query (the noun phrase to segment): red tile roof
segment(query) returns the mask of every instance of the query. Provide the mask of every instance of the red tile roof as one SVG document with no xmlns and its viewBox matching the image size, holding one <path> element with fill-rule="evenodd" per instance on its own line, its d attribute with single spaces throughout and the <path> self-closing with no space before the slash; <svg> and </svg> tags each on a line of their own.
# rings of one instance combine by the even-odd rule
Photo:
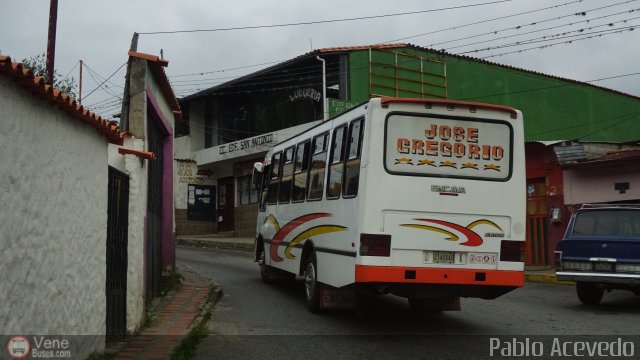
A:
<svg viewBox="0 0 640 360">
<path fill-rule="evenodd" d="M 96 130 L 107 138 L 109 142 L 120 145 L 122 145 L 123 141 L 119 127 L 116 122 L 106 120 L 85 108 L 70 97 L 53 88 L 51 85 L 47 85 L 42 77 L 35 76 L 31 70 L 25 67 L 20 63 L 12 62 L 10 56 L 0 55 L 0 74 L 10 77 L 18 84 L 44 100 L 57 105 L 61 109 L 73 117 L 96 128 Z"/>
<path fill-rule="evenodd" d="M 147 60 L 151 64 L 150 68 L 161 90 L 167 101 L 168 101 L 174 115 L 175 121 L 180 121 L 182 118 L 182 113 L 177 99 L 163 67 L 168 67 L 168 60 L 160 59 L 158 56 L 142 53 L 132 51 L 128 51 L 128 56 Z"/>
</svg>

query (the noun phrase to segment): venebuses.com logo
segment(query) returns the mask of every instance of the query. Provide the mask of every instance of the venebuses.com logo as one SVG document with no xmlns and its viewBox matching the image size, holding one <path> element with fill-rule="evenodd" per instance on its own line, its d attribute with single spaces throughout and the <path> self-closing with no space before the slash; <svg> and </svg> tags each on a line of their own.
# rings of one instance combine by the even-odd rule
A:
<svg viewBox="0 0 640 360">
<path fill-rule="evenodd" d="M 29 340 L 23 336 L 15 336 L 10 338 L 6 346 L 8 353 L 14 358 L 18 359 L 27 357 L 29 353 L 31 348 Z"/>
<path fill-rule="evenodd" d="M 8 355 L 15 359 L 32 358 L 71 358 L 72 353 L 69 339 L 58 336 L 31 336 L 29 337 L 20 335 L 10 337 L 6 344 L 6 348 Z"/>
</svg>

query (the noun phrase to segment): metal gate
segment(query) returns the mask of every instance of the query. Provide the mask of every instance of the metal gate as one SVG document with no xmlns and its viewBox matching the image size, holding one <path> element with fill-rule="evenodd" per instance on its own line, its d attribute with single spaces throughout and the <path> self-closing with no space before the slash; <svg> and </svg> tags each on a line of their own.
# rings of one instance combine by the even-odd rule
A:
<svg viewBox="0 0 640 360">
<path fill-rule="evenodd" d="M 110 167 L 108 174 L 108 213 L 106 259 L 106 332 L 107 338 L 123 337 L 126 333 L 126 303 L 127 281 L 128 255 L 127 249 L 128 245 L 129 176 Z"/>
<path fill-rule="evenodd" d="M 148 123 L 148 134 L 147 139 L 149 146 L 149 151 L 156 155 L 155 159 L 149 161 L 148 180 L 147 219 L 146 274 L 146 298 L 149 300 L 160 295 L 161 269 L 162 271 L 162 235 L 163 179 L 163 136 L 155 118 L 155 114 L 151 114 Z"/>
<path fill-rule="evenodd" d="M 535 266 L 546 266 L 550 265 L 548 253 L 548 200 L 546 194 L 546 188 L 545 179 L 528 180 L 527 187 L 527 212 L 526 247 L 526 257 L 525 264 Z"/>
</svg>

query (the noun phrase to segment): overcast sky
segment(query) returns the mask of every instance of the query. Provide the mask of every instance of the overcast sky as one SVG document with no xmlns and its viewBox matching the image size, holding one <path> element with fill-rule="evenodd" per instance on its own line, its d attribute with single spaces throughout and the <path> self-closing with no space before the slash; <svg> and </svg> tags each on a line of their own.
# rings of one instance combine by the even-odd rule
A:
<svg viewBox="0 0 640 360">
<path fill-rule="evenodd" d="M 582 81 L 632 74 L 624 77 L 597 82 L 596 84 L 640 96 L 640 27 L 630 32 L 629 27 L 640 24 L 640 0 L 515 0 L 496 3 L 500 0 L 370 0 L 364 1 L 334 0 L 313 1 L 301 0 L 254 0 L 234 1 L 212 0 L 109 0 L 59 0 L 56 57 L 55 62 L 58 73 L 78 78 L 77 62 L 82 58 L 91 70 L 84 71 L 83 92 L 84 97 L 126 62 L 133 33 L 185 30 L 248 27 L 364 17 L 376 17 L 367 19 L 307 25 L 221 31 L 140 35 L 138 51 L 159 55 L 162 48 L 169 65 L 166 70 L 179 97 L 292 58 L 318 48 L 403 42 L 460 53 L 531 39 L 534 43 L 465 54 L 480 58 L 517 50 L 536 49 L 488 58 L 486 60 Z M 17 60 L 46 52 L 49 0 L 3 0 L 0 15 L 0 52 Z M 125 72 L 123 66 L 106 84 L 108 90 L 98 89 L 82 102 L 108 118 L 118 112 Z M 419 13 L 384 17 L 377 16 L 411 12 Z M 543 49 L 536 48 L 546 44 L 559 44 Z M 578 39 L 596 35 L 603 36 L 582 40 Z M 564 38 L 549 37 L 564 33 Z M 239 70 L 228 69 L 250 66 Z M 455 7 L 459 9 L 437 10 Z"/>
</svg>

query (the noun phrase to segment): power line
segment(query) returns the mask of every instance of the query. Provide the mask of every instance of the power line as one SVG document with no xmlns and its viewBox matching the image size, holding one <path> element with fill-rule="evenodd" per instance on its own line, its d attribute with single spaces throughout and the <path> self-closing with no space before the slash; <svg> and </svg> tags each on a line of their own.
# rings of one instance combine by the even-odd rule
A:
<svg viewBox="0 0 640 360">
<path fill-rule="evenodd" d="M 538 49 L 542 49 L 552 47 L 558 45 L 567 45 L 576 42 L 614 34 L 621 33 L 627 31 L 634 31 L 638 25 L 627 27 L 615 31 L 611 30 L 611 32 L 602 31 L 593 33 L 594 35 L 589 36 L 582 38 L 560 42 L 546 45 L 533 47 L 529 48 L 521 49 L 513 51 L 486 56 L 481 59 L 484 59 L 502 56 L 515 53 L 519 53 L 532 50 Z M 582 36 L 584 35 L 576 35 L 570 37 Z M 549 41 L 549 40 L 538 41 L 540 42 Z"/>
<path fill-rule="evenodd" d="M 565 87 L 570 86 L 575 86 L 582 85 L 581 82 L 569 82 L 569 83 L 537 88 L 526 89 L 501 93 L 471 97 L 463 98 L 459 100 L 474 100 L 483 99 L 491 97 L 518 94 L 546 90 Z M 589 83 L 596 82 L 613 79 L 633 76 L 640 75 L 640 72 L 634 72 L 636 73 L 631 73 L 619 75 L 616 75 L 608 77 L 591 80 L 582 81 L 582 83 Z"/>
<path fill-rule="evenodd" d="M 627 0 L 625 1 L 609 5 L 577 12 L 569 14 L 548 19 L 545 19 L 526 24 L 519 25 L 512 27 L 491 31 L 485 33 L 468 36 L 456 39 L 429 45 L 431 47 L 447 43 L 455 42 L 487 35 L 500 33 L 501 32 L 511 30 L 519 30 L 525 27 L 538 25 L 542 23 L 558 20 L 569 17 L 580 16 L 586 16 L 587 13 L 592 12 L 625 4 L 636 1 L 638 0 Z"/>
<path fill-rule="evenodd" d="M 213 32 L 239 30 L 270 28 L 284 27 L 308 25 L 342 22 L 365 20 L 410 15 L 420 14 L 450 10 L 483 6 L 513 1 L 514 0 L 498 0 L 489 2 L 434 9 L 397 13 L 358 17 L 313 21 L 278 24 L 264 25 L 237 27 L 206 29 L 182 30 L 147 32 L 139 32 L 140 35 L 172 34 L 181 33 L 208 32 Z"/>
<path fill-rule="evenodd" d="M 529 134 L 526 136 L 536 136 L 564 131 L 584 127 L 594 124 L 590 122 L 559 128 L 552 129 L 534 133 L 533 134 Z M 601 124 L 610 122 L 621 118 L 625 118 L 631 116 L 640 115 L 640 112 L 631 112 L 633 113 L 628 113 L 620 115 L 610 118 L 602 120 L 597 120 Z M 615 126 L 617 123 L 613 125 L 610 126 Z M 627 119 L 623 120 L 627 122 Z"/>
<path fill-rule="evenodd" d="M 547 35 L 540 37 L 523 40 L 512 43 L 507 43 L 490 47 L 462 52 L 458 54 L 464 54 L 480 52 L 517 46 L 521 46 L 538 43 L 553 41 L 561 39 L 566 39 L 596 34 L 603 34 L 612 32 L 616 33 L 625 30 L 632 30 L 639 25 L 631 25 L 631 26 L 615 28 L 592 32 L 583 32 L 586 30 L 604 26 L 613 26 L 609 24 L 610 25 L 605 25 L 582 29 L 574 30 L 566 32 Z M 575 35 L 567 35 L 575 32 L 579 33 Z M 622 22 L 627 22 L 627 20 L 623 20 Z"/>
<path fill-rule="evenodd" d="M 88 65 L 85 65 L 86 69 L 87 69 L 89 74 L 91 77 L 97 84 L 101 82 L 95 78 L 95 77 L 99 75 L 93 71 Z M 106 86 L 106 84 L 104 88 L 101 83 L 101 85 L 98 86 L 100 87 L 109 95 L 113 97 L 121 100 L 121 98 L 111 92 Z M 93 75 L 95 74 L 96 76 Z"/>
<path fill-rule="evenodd" d="M 577 0 L 551 6 L 532 10 L 508 15 L 452 27 L 412 36 L 379 43 L 383 44 L 420 36 L 442 32 L 494 21 L 547 10 L 582 2 L 584 0 Z M 275 61 L 224 69 L 187 74 L 183 74 L 169 77 L 181 77 L 197 75 L 202 76 L 206 74 L 219 73 L 253 67 L 273 64 L 282 62 L 287 60 L 281 60 L 279 61 Z M 568 15 L 541 20 L 532 24 L 536 24 L 571 16 L 578 14 L 595 11 L 631 2 L 638 1 L 636 0 L 628 0 L 623 2 L 606 6 L 586 10 Z M 517 25 L 516 27 L 496 30 L 483 34 L 458 39 L 449 41 L 450 42 L 456 41 L 488 34 L 492 34 L 517 28 L 521 28 L 531 24 Z M 185 82 L 193 82 L 199 80 L 186 80 Z M 474 44 L 468 44 L 469 47 Z M 228 78 L 236 78 L 234 77 L 225 77 Z"/>
<path fill-rule="evenodd" d="M 83 100 L 85 100 L 99 88 L 107 81 L 117 73 L 123 66 L 127 64 L 127 62 L 125 62 L 104 81 L 95 88 L 87 95 L 83 97 Z"/>
<path fill-rule="evenodd" d="M 466 27 L 494 21 L 499 20 L 505 19 L 536 12 L 543 11 L 582 2 L 584 0 L 576 0 L 552 6 L 537 9 L 503 16 L 475 22 L 465 24 L 443 29 L 428 32 L 387 41 L 379 43 L 382 44 L 391 43 L 395 42 L 438 33 L 458 29 Z"/>
<path fill-rule="evenodd" d="M 572 26 L 581 23 L 589 23 L 592 21 L 619 15 L 624 14 L 632 13 L 640 10 L 640 8 L 635 8 L 637 9 L 628 10 L 621 12 L 588 19 L 575 22 L 566 23 L 561 25 L 554 26 L 513 35 L 504 36 L 492 39 L 450 47 L 445 50 L 449 51 L 458 48 L 471 46 L 494 41 L 510 38 L 516 37 L 539 32 L 549 30 L 551 30 L 563 27 Z M 623 20 L 612 22 L 615 23 L 637 19 L 638 19 L 638 16 L 633 18 L 628 18 Z M 590 30 L 597 27 L 606 26 L 610 24 L 604 24 L 599 26 L 593 26 L 586 29 Z M 573 33 L 577 30 L 572 30 Z"/>
</svg>

